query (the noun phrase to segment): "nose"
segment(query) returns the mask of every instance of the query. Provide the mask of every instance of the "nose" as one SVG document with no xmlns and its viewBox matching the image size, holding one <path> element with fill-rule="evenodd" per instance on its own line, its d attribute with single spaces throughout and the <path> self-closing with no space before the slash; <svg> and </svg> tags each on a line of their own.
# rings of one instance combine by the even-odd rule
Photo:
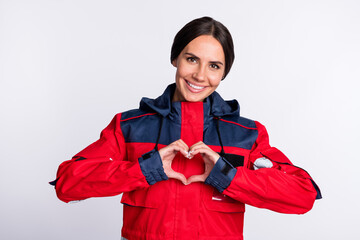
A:
<svg viewBox="0 0 360 240">
<path fill-rule="evenodd" d="M 206 75 L 206 66 L 202 65 L 198 65 L 198 66 L 194 73 L 193 72 L 193 77 L 195 80 L 200 82 L 205 81 Z"/>
</svg>

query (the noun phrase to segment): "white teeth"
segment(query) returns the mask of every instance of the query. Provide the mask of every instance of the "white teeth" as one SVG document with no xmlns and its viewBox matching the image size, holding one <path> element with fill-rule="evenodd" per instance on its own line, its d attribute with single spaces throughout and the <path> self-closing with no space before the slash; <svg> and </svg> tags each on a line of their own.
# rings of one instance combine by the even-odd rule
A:
<svg viewBox="0 0 360 240">
<path fill-rule="evenodd" d="M 187 82 L 191 87 L 195 89 L 200 90 L 204 88 L 206 87 L 202 87 L 194 85 L 189 82 Z"/>
</svg>

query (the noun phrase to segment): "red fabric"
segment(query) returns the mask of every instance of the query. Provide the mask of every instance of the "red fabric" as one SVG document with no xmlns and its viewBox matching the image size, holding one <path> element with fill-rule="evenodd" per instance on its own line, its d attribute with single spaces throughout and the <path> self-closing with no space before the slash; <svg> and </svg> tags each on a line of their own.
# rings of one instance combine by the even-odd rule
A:
<svg viewBox="0 0 360 240">
<path fill-rule="evenodd" d="M 239 168 L 235 177 L 228 188 L 223 193 L 246 204 L 261 208 L 264 208 L 283 213 L 292 213 L 303 214 L 311 209 L 315 200 L 317 193 L 311 182 L 311 178 L 307 172 L 293 165 L 285 155 L 277 149 L 270 146 L 267 132 L 264 126 L 257 122 L 256 123 L 258 130 L 258 137 L 249 157 L 250 160 L 249 165 L 250 169 L 246 168 Z M 251 170 L 255 160 L 262 157 L 265 157 L 271 160 L 273 164 L 273 168 L 264 168 L 257 170 Z"/>
<path fill-rule="evenodd" d="M 226 153 L 244 155 L 244 167 L 238 167 L 236 175 L 228 188 L 221 194 L 211 186 L 200 183 L 193 183 L 187 186 L 183 185 L 180 181 L 172 179 L 158 182 L 150 187 L 141 171 L 138 160 L 141 155 L 153 149 L 155 143 L 125 143 L 120 127 L 122 114 L 118 114 L 102 132 L 100 139 L 76 155 L 72 160 L 66 161 L 60 165 L 57 175 L 56 191 L 59 198 L 66 202 L 94 197 L 111 196 L 124 193 L 121 201 L 124 205 L 124 217 L 122 235 L 130 240 L 135 239 L 232 239 L 242 240 L 243 223 L 245 207 L 244 203 L 285 213 L 303 213 L 311 209 L 316 193 L 306 172 L 291 165 L 281 164 L 290 162 L 280 151 L 275 148 L 270 147 L 268 137 L 265 128 L 257 122 L 258 138 L 251 151 L 234 147 L 224 147 Z M 190 146 L 203 139 L 203 103 L 187 103 L 183 102 L 182 107 L 182 113 L 181 138 Z M 179 154 L 175 158 L 172 166 L 174 170 L 182 173 L 187 177 L 204 172 L 204 164 L 199 154 L 190 160 Z M 252 166 L 255 160 L 265 155 L 274 162 L 273 168 L 266 169 L 252 170 Z M 215 151 L 220 152 L 221 148 L 217 146 L 209 146 Z M 159 148 L 165 147 L 159 144 Z M 87 159 L 75 161 L 82 158 Z"/>
<path fill-rule="evenodd" d="M 121 203 L 125 203 L 124 208 L 124 218 L 123 222 L 122 235 L 128 239 L 149 239 L 153 240 L 162 239 L 231 239 L 242 240 L 243 222 L 245 208 L 244 204 L 220 193 L 211 186 L 200 183 L 193 183 L 187 186 L 183 185 L 179 180 L 170 179 L 166 181 L 160 181 L 148 188 L 130 192 L 124 193 Z M 189 147 L 198 142 L 203 140 L 203 103 L 195 103 L 181 102 L 181 138 Z M 204 171 L 204 164 L 200 154 L 191 159 L 187 159 L 182 154 L 177 154 L 173 161 L 172 168 L 188 177 L 195 174 L 202 174 Z M 233 147 L 228 147 L 224 149 L 230 153 L 234 153 L 248 155 L 250 151 Z M 128 144 L 128 152 L 139 151 L 138 147 L 142 144 Z M 221 147 L 217 146 L 209 146 L 215 151 L 220 152 Z M 221 194 L 222 198 L 214 201 L 213 196 L 218 197 Z M 159 145 L 160 150 L 163 146 Z"/>
<path fill-rule="evenodd" d="M 131 191 L 149 186 L 143 174 L 137 161 L 126 161 L 126 155 L 124 138 L 120 129 L 120 124 L 121 114 L 117 114 L 113 119 L 109 125 L 102 131 L 100 139 L 89 146 L 80 152 L 71 160 L 65 161 L 60 165 L 57 173 L 56 192 L 59 199 L 66 202 L 85 199 L 91 197 L 98 197 L 118 195 L 123 192 Z M 75 161 L 80 157 L 87 158 L 84 160 Z M 151 150 L 151 145 L 147 149 Z"/>
</svg>

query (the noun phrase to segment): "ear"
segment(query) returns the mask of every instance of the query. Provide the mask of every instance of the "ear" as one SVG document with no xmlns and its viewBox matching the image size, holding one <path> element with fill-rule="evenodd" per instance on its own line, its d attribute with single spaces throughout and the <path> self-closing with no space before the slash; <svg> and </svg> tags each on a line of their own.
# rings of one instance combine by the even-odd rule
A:
<svg viewBox="0 0 360 240">
<path fill-rule="evenodd" d="M 175 59 L 171 62 L 173 66 L 177 68 L 177 58 Z"/>
</svg>

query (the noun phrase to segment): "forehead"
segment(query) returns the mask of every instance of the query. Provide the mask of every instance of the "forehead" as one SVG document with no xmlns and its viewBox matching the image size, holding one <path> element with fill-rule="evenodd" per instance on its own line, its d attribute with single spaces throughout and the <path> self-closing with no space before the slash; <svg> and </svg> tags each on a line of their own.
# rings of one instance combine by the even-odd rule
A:
<svg viewBox="0 0 360 240">
<path fill-rule="evenodd" d="M 192 40 L 183 50 L 184 53 L 191 53 L 201 58 L 203 58 L 220 61 L 224 61 L 225 57 L 224 54 L 223 49 L 219 41 L 212 36 L 210 35 L 202 35 Z"/>
</svg>

